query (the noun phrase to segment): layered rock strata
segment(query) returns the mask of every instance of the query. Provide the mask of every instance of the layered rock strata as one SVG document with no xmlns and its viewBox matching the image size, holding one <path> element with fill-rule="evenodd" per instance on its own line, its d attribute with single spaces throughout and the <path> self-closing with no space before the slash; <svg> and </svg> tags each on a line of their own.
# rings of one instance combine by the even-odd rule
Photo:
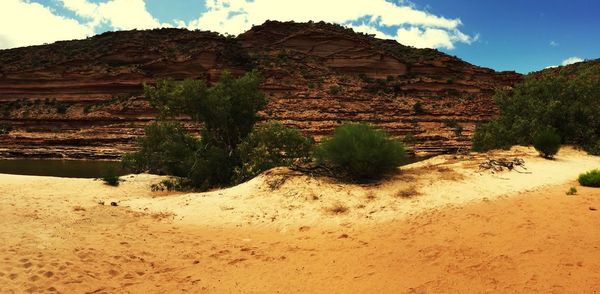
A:
<svg viewBox="0 0 600 294">
<path fill-rule="evenodd" d="M 377 39 L 336 25 L 316 23 L 268 22 L 234 38 L 221 36 L 215 33 L 174 29 L 113 32 L 82 40 L 57 42 L 53 44 L 0 51 L 0 157 L 92 158 L 113 159 L 134 148 L 135 138 L 143 133 L 143 127 L 157 115 L 142 96 L 143 84 L 162 78 L 185 79 L 201 79 L 213 84 L 224 69 L 237 74 L 256 68 L 265 76 L 261 87 L 269 99 L 269 104 L 260 115 L 266 120 L 272 119 L 298 127 L 304 132 L 317 138 L 331 134 L 334 128 L 344 121 L 366 121 L 379 126 L 406 142 L 410 149 L 419 152 L 446 152 L 468 148 L 475 125 L 491 118 L 498 113 L 491 97 L 496 89 L 510 87 L 522 77 L 514 72 L 499 72 L 475 66 L 435 50 L 406 47 L 393 41 Z M 181 119 L 192 130 L 198 127 L 186 120 Z"/>
</svg>

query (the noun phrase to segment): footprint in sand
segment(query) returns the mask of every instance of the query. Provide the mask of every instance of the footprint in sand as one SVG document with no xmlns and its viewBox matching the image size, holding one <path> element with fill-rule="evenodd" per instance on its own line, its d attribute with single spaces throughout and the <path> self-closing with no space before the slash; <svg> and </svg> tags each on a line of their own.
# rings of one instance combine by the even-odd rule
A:
<svg viewBox="0 0 600 294">
<path fill-rule="evenodd" d="M 211 255 L 208 257 L 219 258 L 223 256 L 227 255 L 231 252 L 228 250 L 222 250 L 218 251 L 218 252 Z"/>
<path fill-rule="evenodd" d="M 301 226 L 299 229 L 300 232 L 305 232 L 310 230 L 310 227 L 308 226 Z"/>
<path fill-rule="evenodd" d="M 227 263 L 230 265 L 234 265 L 242 262 L 248 260 L 245 258 L 238 258 L 233 260 Z"/>
<path fill-rule="evenodd" d="M 30 277 L 29 280 L 34 282 L 40 279 L 40 277 L 36 275 L 34 275 Z"/>
</svg>

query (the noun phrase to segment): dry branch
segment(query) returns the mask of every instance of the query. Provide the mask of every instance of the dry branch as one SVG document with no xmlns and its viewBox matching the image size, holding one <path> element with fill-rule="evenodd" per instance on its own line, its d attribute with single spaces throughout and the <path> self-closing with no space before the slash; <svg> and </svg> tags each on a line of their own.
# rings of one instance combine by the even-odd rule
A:
<svg viewBox="0 0 600 294">
<path fill-rule="evenodd" d="M 511 159 L 504 158 L 492 159 L 494 158 L 489 158 L 485 161 L 479 164 L 479 171 L 484 170 L 491 170 L 494 172 L 501 172 L 505 169 L 510 171 L 514 170 L 521 173 L 528 173 L 526 172 L 522 172 L 516 169 L 516 166 L 526 170 L 525 163 L 522 158 L 515 157 Z"/>
</svg>

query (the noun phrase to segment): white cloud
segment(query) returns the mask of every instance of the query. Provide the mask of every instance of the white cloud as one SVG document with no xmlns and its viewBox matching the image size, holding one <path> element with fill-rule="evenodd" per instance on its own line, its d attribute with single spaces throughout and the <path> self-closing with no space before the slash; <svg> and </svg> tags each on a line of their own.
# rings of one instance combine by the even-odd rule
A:
<svg viewBox="0 0 600 294">
<path fill-rule="evenodd" d="M 395 39 L 395 37 L 391 35 L 386 34 L 382 32 L 376 28 L 365 24 L 360 24 L 362 25 L 348 25 L 348 27 L 352 28 L 355 32 L 359 32 L 372 35 L 376 35 L 374 36 L 381 39 Z"/>
<path fill-rule="evenodd" d="M 575 57 L 570 57 L 562 61 L 561 66 L 564 66 L 580 62 L 585 61 L 582 58 L 574 56 Z M 545 69 L 553 68 L 557 68 L 559 66 L 557 65 L 553 65 L 545 67 Z"/>
<path fill-rule="evenodd" d="M 167 26 L 169 24 L 162 24 L 147 11 L 144 0 L 111 0 L 107 2 L 99 3 L 93 3 L 88 0 L 61 0 L 65 8 L 74 12 L 79 16 L 83 18 L 90 19 L 88 25 L 95 28 L 104 23 L 105 23 L 118 30 L 143 29 L 149 29 Z"/>
<path fill-rule="evenodd" d="M 557 42 L 552 40 L 553 41 L 550 41 L 549 45 L 552 47 L 557 47 L 561 44 Z"/>
<path fill-rule="evenodd" d="M 471 44 L 470 43 L 477 39 L 477 37 L 473 38 L 455 29 L 450 31 L 438 28 L 426 28 L 422 29 L 418 27 L 410 27 L 409 29 L 401 28 L 397 30 L 396 40 L 401 43 L 411 45 L 418 48 L 441 48 L 454 49 L 454 44 L 458 42 Z"/>
<path fill-rule="evenodd" d="M 564 66 L 580 62 L 585 61 L 581 58 L 579 57 L 570 57 L 566 59 L 560 64 L 563 66 Z"/>
<path fill-rule="evenodd" d="M 94 34 L 93 30 L 89 27 L 81 24 L 74 20 L 56 15 L 46 7 L 37 3 L 32 3 L 21 0 L 2 0 L 0 3 L 0 49 L 40 44 L 53 42 L 57 40 L 80 39 Z"/>
<path fill-rule="evenodd" d="M 188 28 L 193 29 L 210 30 L 235 35 L 239 34 L 249 29 L 254 25 L 262 24 L 267 20 L 272 20 L 306 22 L 310 20 L 331 22 L 346 25 L 358 31 L 376 35 L 377 37 L 394 39 L 403 44 L 423 48 L 442 48 L 453 49 L 456 43 L 470 43 L 477 39 L 461 32 L 458 28 L 462 23 L 460 19 L 451 19 L 439 16 L 404 5 L 399 5 L 383 0 L 356 0 L 352 1 L 342 0 L 305 0 L 301 1 L 293 0 L 206 0 L 207 11 L 196 20 L 189 22 Z M 392 36 L 383 32 L 382 28 L 387 28 L 391 31 L 396 30 L 396 34 Z"/>
</svg>

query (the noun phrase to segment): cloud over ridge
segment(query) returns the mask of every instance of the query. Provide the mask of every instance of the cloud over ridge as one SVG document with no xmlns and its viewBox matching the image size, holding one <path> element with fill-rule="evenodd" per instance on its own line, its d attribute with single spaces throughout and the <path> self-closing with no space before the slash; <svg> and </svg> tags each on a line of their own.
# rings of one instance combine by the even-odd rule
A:
<svg viewBox="0 0 600 294">
<path fill-rule="evenodd" d="M 436 48 L 453 49 L 457 43 L 469 44 L 477 40 L 478 36 L 471 36 L 459 30 L 462 23 L 459 18 L 448 18 L 415 8 L 412 4 L 404 0 L 351 0 L 302 0 L 205 0 L 205 12 L 198 6 L 198 17 L 188 22 L 177 20 L 159 20 L 148 11 L 145 0 L 54 0 L 63 10 L 72 12 L 77 18 L 70 18 L 62 15 L 53 9 L 31 0 L 1 0 L 0 5 L 0 49 L 47 43 L 59 40 L 80 39 L 108 29 L 118 30 L 147 29 L 166 27 L 182 27 L 190 29 L 210 30 L 225 34 L 237 35 L 268 20 L 305 22 L 310 21 L 323 21 L 340 24 L 352 28 L 356 31 L 375 35 L 380 38 L 393 39 L 403 44 L 421 48 Z"/>
<path fill-rule="evenodd" d="M 357 31 L 376 35 L 381 38 L 394 39 L 403 44 L 421 48 L 440 48 L 453 49 L 456 43 L 471 43 L 477 39 L 460 31 L 458 26 L 462 25 L 461 19 L 450 19 L 419 10 L 407 4 L 402 5 L 383 0 L 356 0 L 352 1 L 340 0 L 307 0 L 301 1 L 283 0 L 206 0 L 207 11 L 197 19 L 189 23 L 188 28 L 209 30 L 236 35 L 249 29 L 253 25 L 261 24 L 267 20 L 293 21 L 304 22 L 311 20 L 331 22 L 346 25 Z M 394 35 L 385 33 L 383 29 L 395 31 Z"/>
</svg>

